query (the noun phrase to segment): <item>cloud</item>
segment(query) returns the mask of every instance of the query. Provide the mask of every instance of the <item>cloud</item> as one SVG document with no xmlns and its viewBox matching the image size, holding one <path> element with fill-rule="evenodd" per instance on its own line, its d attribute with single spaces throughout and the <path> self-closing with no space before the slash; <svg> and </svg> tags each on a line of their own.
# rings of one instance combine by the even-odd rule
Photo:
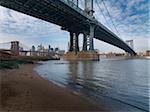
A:
<svg viewBox="0 0 150 112">
<path fill-rule="evenodd" d="M 148 12 L 146 11 L 148 8 L 148 7 L 147 3 L 144 4 L 142 0 L 137 0 L 127 1 L 121 0 L 122 1 L 120 4 L 120 0 L 116 2 L 115 3 L 111 2 L 113 0 L 108 1 L 104 1 L 105 5 L 107 8 L 111 17 L 111 18 L 110 20 L 110 18 L 105 7 L 104 8 L 104 4 L 101 2 L 99 2 L 99 4 L 101 8 L 104 11 L 102 12 L 101 12 L 97 9 L 97 6 L 96 8 L 97 12 L 100 12 L 100 13 L 97 14 L 97 16 L 103 16 L 102 13 L 106 16 L 107 20 L 111 25 L 106 24 L 107 27 L 111 27 L 111 29 L 114 29 L 114 26 L 112 24 L 111 19 L 113 20 L 114 23 L 116 27 L 120 26 L 118 25 L 123 26 L 124 24 L 124 28 L 128 29 L 127 25 L 130 26 L 134 27 L 134 29 L 136 29 L 136 25 L 138 26 L 140 25 L 144 27 L 146 28 L 144 29 L 148 29 L 148 18 L 149 20 Z M 143 8 L 141 9 L 138 8 L 140 7 L 145 7 L 145 13 L 142 13 L 144 12 Z M 136 9 L 132 10 L 130 10 L 134 7 L 136 7 Z M 122 4 L 124 3 L 127 3 L 125 4 L 124 5 L 123 7 Z M 129 32 L 131 31 L 131 29 L 128 33 L 132 33 L 134 32 Z M 107 23 L 102 21 L 104 24 Z M 120 28 L 118 28 L 116 29 L 120 30 Z M 113 32 L 117 33 L 116 31 Z M 138 11 L 135 10 L 138 9 Z M 100 22 L 101 20 L 101 19 L 99 20 Z M 142 12 L 140 12 L 141 10 Z"/>
<path fill-rule="evenodd" d="M 41 44 L 41 43 L 46 45 L 51 44 L 53 44 L 53 46 L 57 46 L 53 43 L 55 43 L 60 46 L 59 47 L 67 49 L 62 44 L 62 42 L 66 41 L 67 44 L 67 37 L 68 33 L 61 30 L 59 26 L 54 25 L 36 18 L 29 16 L 26 15 L 9 9 L 3 8 L 5 7 L 0 7 L 0 43 L 14 40 L 18 40 L 24 43 L 25 44 L 30 46 L 34 44 L 36 45 Z"/>
<path fill-rule="evenodd" d="M 98 5 L 96 1 L 94 7 L 95 13 L 96 14 L 94 14 L 99 21 L 116 34 L 121 38 L 124 40 L 131 39 L 136 39 L 134 40 L 143 39 L 148 39 L 150 34 L 149 31 L 149 23 L 150 25 L 149 16 L 148 0 L 104 0 L 106 6 L 110 14 L 111 18 L 109 16 L 105 7 L 103 3 L 98 0 Z M 54 46 L 58 46 L 62 48 L 67 49 L 67 43 L 69 39 L 69 33 L 61 30 L 60 31 L 60 27 L 55 25 L 27 15 L 1 7 L 0 8 L 0 42 L 4 42 L 14 40 L 19 40 L 26 44 L 30 46 L 34 44 L 38 45 L 39 44 L 51 44 Z M 95 40 L 96 45 L 94 46 L 99 49 L 103 51 L 123 51 L 119 49 L 110 45 L 104 43 L 100 41 Z M 84 8 L 84 0 L 79 1 L 80 5 L 79 5 L 83 10 Z M 144 43 L 140 43 L 135 41 L 135 45 L 138 46 L 144 46 Z M 118 31 L 118 33 L 115 29 L 111 21 L 111 19 L 112 19 Z M 140 47 L 136 47 L 138 48 L 137 51 Z"/>
<path fill-rule="evenodd" d="M 146 49 L 150 49 L 148 46 L 149 36 L 150 35 L 149 31 L 149 27 L 150 21 L 149 23 L 148 5 L 148 1 L 146 0 L 105 0 L 104 3 L 102 1 L 96 0 L 98 3 L 95 8 L 96 12 L 96 16 L 99 17 L 98 20 L 121 38 L 122 38 L 123 40 L 134 39 L 135 46 L 135 50 L 138 51 Z M 111 48 L 112 52 L 114 48 L 116 52 L 117 51 L 121 51 L 120 49 L 116 49 L 115 47 L 110 47 L 112 45 L 109 45 L 96 41 L 95 40 L 97 48 L 98 47 L 103 51 L 104 48 L 99 46 L 105 46 L 105 51 L 109 51 L 110 49 Z M 116 28 L 117 28 L 118 32 L 117 32 L 112 24 L 113 24 L 114 23 Z M 106 9 L 106 6 L 109 12 L 109 15 Z M 139 42 L 140 39 L 143 43 Z M 113 23 L 111 21 L 112 18 L 113 22 Z M 110 13 L 110 18 L 109 16 Z M 109 50 L 106 49 L 108 48 Z M 98 8 L 100 7 L 100 9 Z M 99 7 L 98 6 L 99 4 Z M 103 17 L 104 16 L 106 17 Z"/>
</svg>

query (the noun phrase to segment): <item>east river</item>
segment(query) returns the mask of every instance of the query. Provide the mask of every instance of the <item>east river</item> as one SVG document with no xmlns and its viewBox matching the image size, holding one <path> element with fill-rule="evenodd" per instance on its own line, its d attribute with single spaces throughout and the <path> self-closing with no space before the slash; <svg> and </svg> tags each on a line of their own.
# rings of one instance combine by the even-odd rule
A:
<svg viewBox="0 0 150 112">
<path fill-rule="evenodd" d="M 149 97 L 150 99 L 149 92 L 149 80 L 150 74 L 149 72 L 150 68 L 149 63 L 150 65 L 150 60 L 146 59 L 102 59 L 99 61 L 65 61 L 61 60 L 57 61 L 52 61 L 40 62 L 43 64 L 36 68 L 36 71 L 43 77 L 47 79 L 60 86 L 61 86 L 69 88 L 78 93 L 81 93 L 94 100 L 98 103 L 102 103 L 112 110 L 114 112 L 148 112 L 149 110 Z"/>
</svg>

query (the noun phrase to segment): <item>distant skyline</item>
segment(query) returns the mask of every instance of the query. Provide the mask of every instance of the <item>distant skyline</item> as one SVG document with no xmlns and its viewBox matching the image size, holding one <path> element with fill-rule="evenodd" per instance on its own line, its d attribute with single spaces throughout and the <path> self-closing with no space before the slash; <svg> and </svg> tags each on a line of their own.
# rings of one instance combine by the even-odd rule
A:
<svg viewBox="0 0 150 112">
<path fill-rule="evenodd" d="M 149 8 L 149 0 L 104 0 L 107 7 L 109 11 L 114 23 L 117 28 L 118 32 L 116 30 L 115 31 L 113 26 L 106 10 L 101 0 L 97 0 L 99 3 L 95 1 L 94 6 L 95 14 L 94 14 L 96 18 L 97 19 L 104 25 L 116 34 L 122 39 L 125 41 L 126 40 L 133 39 L 134 41 L 134 48 L 136 52 L 144 51 L 150 48 L 149 43 L 150 45 L 150 29 L 149 24 L 150 26 L 149 13 L 150 15 Z M 58 48 L 63 49 L 67 50 L 69 38 L 69 33 L 66 31 L 62 31 L 59 26 L 49 23 L 39 19 L 11 10 L 0 6 L 0 43 L 7 42 L 9 42 L 13 40 L 17 40 L 26 45 L 30 47 L 34 44 L 36 46 L 40 44 L 47 46 L 50 45 L 54 47 L 60 47 Z M 95 49 L 99 49 L 102 52 L 122 52 L 122 50 L 118 48 L 98 40 L 94 40 L 95 44 Z M 80 36 L 80 48 L 82 45 L 82 36 Z M 80 5 L 82 8 L 83 0 L 80 1 Z M 98 5 L 99 4 L 100 9 L 101 7 L 101 11 L 99 10 Z M 103 15 L 105 15 L 107 22 L 105 19 Z"/>
</svg>

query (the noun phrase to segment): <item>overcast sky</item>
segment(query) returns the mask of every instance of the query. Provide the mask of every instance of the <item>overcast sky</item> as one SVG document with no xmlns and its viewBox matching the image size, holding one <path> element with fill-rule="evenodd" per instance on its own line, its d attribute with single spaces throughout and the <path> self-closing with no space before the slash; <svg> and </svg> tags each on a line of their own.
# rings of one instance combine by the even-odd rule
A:
<svg viewBox="0 0 150 112">
<path fill-rule="evenodd" d="M 99 21 L 125 41 L 125 40 L 132 39 L 134 40 L 134 48 L 137 52 L 142 51 L 149 49 L 148 43 L 148 41 L 150 45 L 150 33 L 149 31 L 150 29 L 149 24 L 150 26 L 149 13 L 150 15 L 149 8 L 149 0 L 104 0 L 106 6 L 109 11 L 111 17 L 118 31 L 119 32 L 116 31 L 104 6 L 104 5 L 101 0 L 95 0 L 94 7 L 95 12 L 95 16 Z M 46 46 L 50 44 L 54 47 L 59 47 L 59 48 L 67 50 L 69 38 L 69 33 L 65 31 L 60 30 L 60 27 L 50 23 L 20 13 L 0 6 L 0 43 L 7 42 L 9 42 L 13 40 L 18 40 L 25 45 L 29 47 L 33 45 L 38 46 L 36 45 L 43 44 Z M 102 52 L 111 52 L 109 51 L 118 52 L 122 52 L 122 50 L 111 45 L 105 43 L 98 40 L 94 40 L 95 44 L 95 48 L 98 49 Z M 81 2 L 80 3 L 81 8 L 84 0 L 79 0 Z M 82 41 L 80 41 L 80 48 L 82 45 Z M 82 36 L 81 35 L 80 40 L 82 40 Z M 99 10 L 98 6 L 99 6 L 101 10 Z"/>
</svg>

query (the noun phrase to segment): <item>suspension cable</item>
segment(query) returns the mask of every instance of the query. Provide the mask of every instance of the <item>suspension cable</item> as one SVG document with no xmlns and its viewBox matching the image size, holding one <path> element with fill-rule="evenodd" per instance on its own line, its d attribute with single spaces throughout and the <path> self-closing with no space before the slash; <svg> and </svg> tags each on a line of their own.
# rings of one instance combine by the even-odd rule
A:
<svg viewBox="0 0 150 112">
<path fill-rule="evenodd" d="M 112 29 L 110 23 L 108 22 L 104 13 L 103 12 L 102 8 L 100 6 L 98 1 L 96 0 L 96 1 L 98 8 L 102 14 L 104 18 L 107 25 L 110 26 L 111 31 Z"/>
<path fill-rule="evenodd" d="M 108 14 L 108 16 L 109 16 L 113 26 L 114 26 L 115 29 L 118 34 L 119 35 L 120 35 L 119 32 L 116 27 L 113 21 L 108 9 L 104 1 L 105 0 L 101 0 Z"/>
</svg>

